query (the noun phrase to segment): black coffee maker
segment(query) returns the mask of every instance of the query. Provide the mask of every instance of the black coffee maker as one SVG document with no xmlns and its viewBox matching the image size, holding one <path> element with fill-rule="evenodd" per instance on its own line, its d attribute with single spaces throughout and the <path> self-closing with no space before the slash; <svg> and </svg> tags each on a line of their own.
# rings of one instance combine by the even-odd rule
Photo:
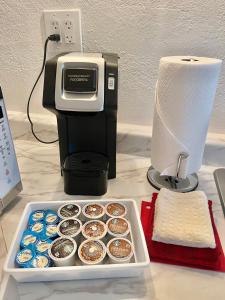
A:
<svg viewBox="0 0 225 300">
<path fill-rule="evenodd" d="M 116 178 L 116 147 L 117 113 L 118 77 L 118 57 L 116 54 L 76 53 L 67 53 L 55 57 L 47 61 L 45 67 L 45 71 L 43 97 L 43 106 L 54 113 L 57 118 L 61 169 L 61 173 L 64 178 L 64 189 L 67 194 L 80 195 L 103 195 L 107 190 L 107 179 Z"/>
</svg>

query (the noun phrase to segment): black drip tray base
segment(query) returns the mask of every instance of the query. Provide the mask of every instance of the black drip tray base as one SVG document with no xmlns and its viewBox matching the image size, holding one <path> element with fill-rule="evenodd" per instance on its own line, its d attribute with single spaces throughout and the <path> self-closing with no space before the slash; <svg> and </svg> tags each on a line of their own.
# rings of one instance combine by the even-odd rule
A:
<svg viewBox="0 0 225 300">
<path fill-rule="evenodd" d="M 64 178 L 64 189 L 65 193 L 72 195 L 102 195 L 106 193 L 107 189 L 108 173 L 109 165 L 108 158 L 101 154 L 96 153 L 92 152 L 81 152 L 72 154 L 65 159 L 62 169 L 62 173 Z"/>
</svg>

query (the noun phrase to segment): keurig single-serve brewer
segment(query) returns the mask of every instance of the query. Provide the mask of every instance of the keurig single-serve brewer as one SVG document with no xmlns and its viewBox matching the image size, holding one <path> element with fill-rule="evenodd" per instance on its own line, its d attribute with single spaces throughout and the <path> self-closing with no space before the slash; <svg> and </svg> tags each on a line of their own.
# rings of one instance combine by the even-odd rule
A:
<svg viewBox="0 0 225 300">
<path fill-rule="evenodd" d="M 57 117 L 61 170 L 64 180 L 64 189 L 67 194 L 93 195 L 103 195 L 107 190 L 107 179 L 116 178 L 116 139 L 117 117 L 118 72 L 118 58 L 117 54 L 75 53 L 62 54 L 51 59 L 46 62 L 44 82 L 43 101 L 43 106 L 54 113 Z"/>
</svg>

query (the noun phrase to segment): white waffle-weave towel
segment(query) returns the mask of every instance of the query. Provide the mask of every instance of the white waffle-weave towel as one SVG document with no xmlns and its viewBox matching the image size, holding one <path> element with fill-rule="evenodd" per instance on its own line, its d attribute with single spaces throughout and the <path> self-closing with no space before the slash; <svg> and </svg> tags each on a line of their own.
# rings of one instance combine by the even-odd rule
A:
<svg viewBox="0 0 225 300">
<path fill-rule="evenodd" d="M 215 248 L 216 246 L 209 210 L 207 197 L 203 191 L 197 191 L 186 193 L 173 192 L 164 188 L 159 192 L 155 207 L 154 223 L 152 240 L 169 244 L 201 248 Z"/>
</svg>

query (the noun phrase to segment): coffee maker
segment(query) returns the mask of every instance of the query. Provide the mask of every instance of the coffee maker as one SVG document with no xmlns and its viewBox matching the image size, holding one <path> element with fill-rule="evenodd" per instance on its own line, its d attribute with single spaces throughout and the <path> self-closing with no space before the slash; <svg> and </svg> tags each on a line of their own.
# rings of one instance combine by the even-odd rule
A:
<svg viewBox="0 0 225 300">
<path fill-rule="evenodd" d="M 116 148 L 117 114 L 118 78 L 118 58 L 117 54 L 101 53 L 74 53 L 61 54 L 47 61 L 45 67 L 43 98 L 43 106 L 55 114 L 57 119 L 59 142 L 61 173 L 64 178 L 64 190 L 67 194 L 80 195 L 103 195 L 107 190 L 107 179 L 116 178 Z"/>
</svg>

